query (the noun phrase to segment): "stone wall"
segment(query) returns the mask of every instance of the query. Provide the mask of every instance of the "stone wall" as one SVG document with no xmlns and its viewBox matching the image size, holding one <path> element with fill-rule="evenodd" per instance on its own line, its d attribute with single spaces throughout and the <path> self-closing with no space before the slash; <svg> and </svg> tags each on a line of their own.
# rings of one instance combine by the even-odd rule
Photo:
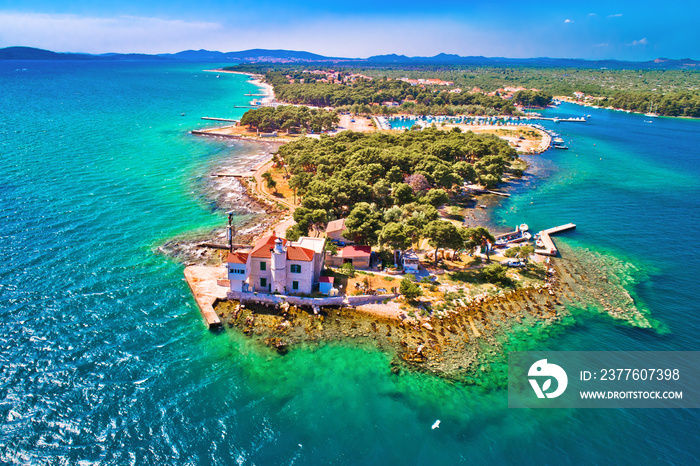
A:
<svg viewBox="0 0 700 466">
<path fill-rule="evenodd" d="M 227 294 L 227 299 L 243 302 L 253 302 L 261 304 L 274 305 L 278 305 L 286 302 L 293 305 L 302 306 L 318 307 L 325 306 L 359 306 L 359 305 L 379 302 L 399 296 L 395 294 L 369 295 L 328 297 L 324 298 L 314 298 L 279 295 L 263 293 L 229 291 Z"/>
</svg>

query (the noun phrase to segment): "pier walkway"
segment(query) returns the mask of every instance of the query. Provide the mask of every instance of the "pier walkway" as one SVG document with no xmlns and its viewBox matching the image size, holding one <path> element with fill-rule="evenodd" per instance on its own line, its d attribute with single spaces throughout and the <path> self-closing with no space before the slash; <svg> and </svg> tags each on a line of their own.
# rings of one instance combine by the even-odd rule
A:
<svg viewBox="0 0 700 466">
<path fill-rule="evenodd" d="M 220 121 L 227 122 L 233 122 L 237 123 L 241 120 L 235 119 L 224 118 L 208 117 L 201 117 L 202 120 Z"/>
<path fill-rule="evenodd" d="M 226 280 L 226 267 L 187 266 L 184 271 L 185 278 L 192 292 L 201 313 L 209 329 L 213 329 L 221 327 L 222 323 L 219 317 L 216 313 L 213 307 L 217 300 L 225 300 L 230 287 L 220 285 L 221 280 Z"/>
<path fill-rule="evenodd" d="M 535 250 L 535 253 L 543 255 L 554 256 L 558 255 L 558 251 L 550 235 L 552 235 L 565 231 L 576 228 L 576 225 L 572 223 L 567 224 L 548 229 L 540 232 L 540 240 L 544 243 L 544 247 L 540 249 Z"/>
</svg>

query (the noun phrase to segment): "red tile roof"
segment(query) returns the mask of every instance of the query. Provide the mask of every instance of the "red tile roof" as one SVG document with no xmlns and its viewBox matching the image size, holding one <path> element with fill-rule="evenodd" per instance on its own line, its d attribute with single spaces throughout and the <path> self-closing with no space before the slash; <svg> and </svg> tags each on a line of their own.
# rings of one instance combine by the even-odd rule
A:
<svg viewBox="0 0 700 466">
<path fill-rule="evenodd" d="M 319 278 L 319 282 L 322 283 L 331 283 L 331 285 L 334 281 L 334 278 L 329 276 L 323 276 Z"/>
<path fill-rule="evenodd" d="M 249 255 L 248 253 L 235 251 L 233 252 L 229 252 L 228 256 L 227 257 L 227 263 L 247 264 L 246 263 Z"/>
<path fill-rule="evenodd" d="M 371 246 L 346 246 L 340 250 L 338 256 L 342 258 L 352 258 L 369 257 L 371 253 Z"/>
<path fill-rule="evenodd" d="M 287 259 L 291 260 L 302 261 L 309 261 L 313 260 L 314 255 L 314 251 L 312 250 L 300 247 L 289 246 L 287 249 Z"/>
<path fill-rule="evenodd" d="M 277 237 L 271 234 L 260 239 L 255 245 L 253 249 L 250 253 L 252 257 L 261 258 L 271 258 L 271 254 L 270 250 L 274 247 Z M 282 238 L 283 244 L 286 244 L 286 240 Z"/>
</svg>

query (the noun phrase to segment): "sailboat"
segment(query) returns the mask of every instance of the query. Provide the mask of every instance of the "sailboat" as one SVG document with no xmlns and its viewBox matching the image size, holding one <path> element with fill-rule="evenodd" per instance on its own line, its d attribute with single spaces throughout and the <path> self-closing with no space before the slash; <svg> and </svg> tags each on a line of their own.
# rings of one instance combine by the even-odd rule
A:
<svg viewBox="0 0 700 466">
<path fill-rule="evenodd" d="M 655 118 L 659 116 L 656 112 L 658 105 L 655 107 L 653 107 L 653 102 L 650 102 L 649 111 L 648 113 L 645 113 L 645 116 Z"/>
</svg>

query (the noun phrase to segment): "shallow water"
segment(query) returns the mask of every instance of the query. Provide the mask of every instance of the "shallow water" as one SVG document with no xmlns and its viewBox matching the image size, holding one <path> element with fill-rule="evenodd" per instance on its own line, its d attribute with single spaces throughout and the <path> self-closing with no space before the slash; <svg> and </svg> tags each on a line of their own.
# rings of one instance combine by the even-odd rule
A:
<svg viewBox="0 0 700 466">
<path fill-rule="evenodd" d="M 425 374 L 391 375 L 388 356 L 366 347 L 330 344 L 296 350 L 282 357 L 235 332 L 208 333 L 182 278 L 182 266 L 151 251 L 175 235 L 220 226 L 226 221 L 202 189 L 204 177 L 231 156 L 251 154 L 248 147 L 190 136 L 188 130 L 206 126 L 200 116 L 238 118 L 253 86 L 237 75 L 203 73 L 202 66 L 165 63 L 0 62 L 3 103 L 0 107 L 0 258 L 0 357 L 3 365 L 0 381 L 0 458 L 5 462 L 105 463 L 406 464 L 601 462 L 695 462 L 700 415 L 690 410 L 508 410 L 506 393 L 499 389 L 460 386 Z M 502 202 L 494 220 L 506 226 L 526 222 L 535 230 L 574 221 L 579 227 L 563 239 L 582 255 L 587 249 L 612 256 L 630 293 L 668 331 L 660 332 L 631 328 L 593 310 L 572 310 L 572 320 L 561 330 L 532 336 L 539 349 L 698 350 L 698 308 L 695 293 L 700 260 L 690 249 L 699 240 L 694 221 L 698 211 L 700 168 L 696 146 L 700 122 L 660 118 L 649 124 L 640 116 L 564 105 L 552 115 L 592 114 L 591 122 L 556 124 L 571 150 L 544 153 L 537 177 L 528 178 L 516 195 Z M 429 429 L 436 418 L 442 421 L 439 429 Z"/>
</svg>

